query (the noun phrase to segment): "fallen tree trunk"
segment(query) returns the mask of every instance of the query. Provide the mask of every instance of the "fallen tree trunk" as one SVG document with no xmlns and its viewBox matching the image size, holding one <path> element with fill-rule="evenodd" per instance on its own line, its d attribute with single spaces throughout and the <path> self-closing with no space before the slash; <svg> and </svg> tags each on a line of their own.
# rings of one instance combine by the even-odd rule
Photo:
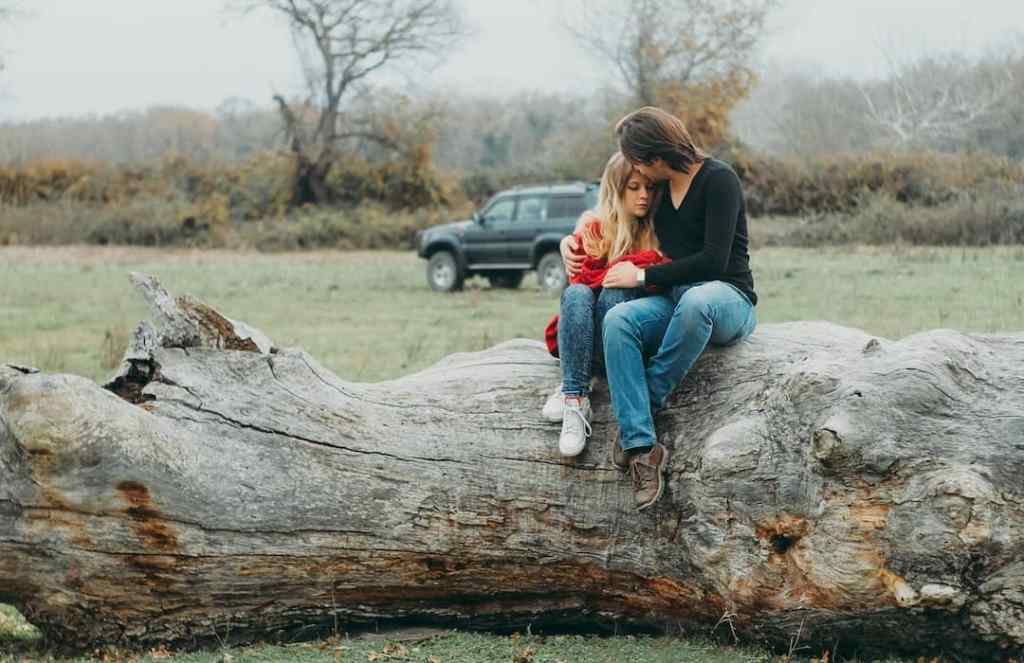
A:
<svg viewBox="0 0 1024 663">
<path fill-rule="evenodd" d="M 0 601 L 12 603 L 49 636 L 64 643 L 183 641 L 229 632 L 268 633 L 315 623 L 405 618 L 480 627 L 613 624 L 669 626 L 784 644 L 799 640 L 852 651 L 943 651 L 964 656 L 1004 656 L 1024 648 L 1024 569 L 1020 536 L 1024 520 L 1024 336 L 978 336 L 940 330 L 892 342 L 826 323 L 765 324 L 747 343 L 706 353 L 656 421 L 661 439 L 672 451 L 668 489 L 657 507 L 635 513 L 629 483 L 608 459 L 615 423 L 602 387 L 595 394 L 594 438 L 576 463 L 557 456 L 558 427 L 539 418 L 540 406 L 561 375 L 539 342 L 511 341 L 479 353 L 453 355 L 422 373 L 378 384 L 345 383 L 300 350 L 275 349 L 267 337 L 188 298 L 171 299 L 152 279 L 137 282 L 153 306 L 155 325 L 140 324 L 119 374 L 105 389 L 83 378 L 0 366 Z"/>
</svg>

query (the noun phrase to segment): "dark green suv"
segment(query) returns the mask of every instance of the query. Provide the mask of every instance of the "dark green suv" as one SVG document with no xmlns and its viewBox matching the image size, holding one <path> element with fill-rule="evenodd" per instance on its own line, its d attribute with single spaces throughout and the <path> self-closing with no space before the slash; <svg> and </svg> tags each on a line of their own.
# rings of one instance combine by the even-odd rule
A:
<svg viewBox="0 0 1024 663">
<path fill-rule="evenodd" d="M 420 232 L 417 238 L 418 255 L 428 260 L 427 280 L 432 290 L 448 292 L 461 289 L 466 278 L 476 275 L 485 276 L 494 287 L 515 288 L 521 284 L 526 271 L 536 270 L 541 289 L 559 293 L 567 284 L 559 250 L 559 240 L 572 232 L 582 212 L 596 207 L 598 190 L 597 183 L 577 183 L 527 187 L 502 191 L 495 195 L 469 220 L 435 226 Z"/>
</svg>

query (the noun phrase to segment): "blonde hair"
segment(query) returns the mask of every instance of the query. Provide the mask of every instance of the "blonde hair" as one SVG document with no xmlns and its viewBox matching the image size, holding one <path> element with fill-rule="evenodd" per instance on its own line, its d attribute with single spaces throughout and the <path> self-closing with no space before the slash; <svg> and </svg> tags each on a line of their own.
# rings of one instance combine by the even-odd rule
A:
<svg viewBox="0 0 1024 663">
<path fill-rule="evenodd" d="M 600 233 L 594 233 L 590 224 L 585 225 L 582 234 L 583 250 L 590 256 L 612 262 L 627 254 L 657 248 L 657 240 L 654 234 L 651 220 L 639 219 L 624 209 L 623 200 L 628 182 L 636 170 L 621 152 L 615 152 L 607 163 L 601 178 L 596 215 L 599 219 Z"/>
</svg>

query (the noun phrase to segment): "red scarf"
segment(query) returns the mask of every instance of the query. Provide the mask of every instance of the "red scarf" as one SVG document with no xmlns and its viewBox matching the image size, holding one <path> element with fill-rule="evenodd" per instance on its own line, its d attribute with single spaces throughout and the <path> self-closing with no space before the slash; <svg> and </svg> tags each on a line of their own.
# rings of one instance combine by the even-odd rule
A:
<svg viewBox="0 0 1024 663">
<path fill-rule="evenodd" d="M 587 255 L 579 272 L 570 279 L 570 284 L 584 284 L 595 290 L 599 290 L 602 286 L 603 279 L 611 267 L 621 262 L 628 262 L 641 269 L 671 261 L 659 252 L 654 250 L 645 250 L 639 252 L 627 254 L 609 263 L 606 259 L 600 259 Z M 554 357 L 558 358 L 558 314 L 551 319 L 544 332 L 545 343 L 550 354 Z M 600 227 L 598 223 L 592 222 L 587 225 L 586 229 L 600 237 Z M 576 233 L 577 246 L 583 247 L 581 233 Z M 655 286 L 648 286 L 647 291 L 656 292 Z"/>
</svg>

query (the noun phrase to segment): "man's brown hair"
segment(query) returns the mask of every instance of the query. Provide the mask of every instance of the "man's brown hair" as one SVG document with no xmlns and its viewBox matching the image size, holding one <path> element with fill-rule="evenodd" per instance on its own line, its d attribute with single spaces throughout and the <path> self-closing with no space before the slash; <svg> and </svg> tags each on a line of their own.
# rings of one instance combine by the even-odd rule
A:
<svg viewBox="0 0 1024 663">
<path fill-rule="evenodd" d="M 707 158 L 705 153 L 695 145 L 692 138 L 681 120 L 659 108 L 647 106 L 639 109 L 627 115 L 619 121 L 615 128 L 621 152 L 630 162 L 649 165 L 659 158 L 663 159 L 669 167 L 680 172 L 687 172 L 692 165 L 703 161 Z"/>
</svg>

